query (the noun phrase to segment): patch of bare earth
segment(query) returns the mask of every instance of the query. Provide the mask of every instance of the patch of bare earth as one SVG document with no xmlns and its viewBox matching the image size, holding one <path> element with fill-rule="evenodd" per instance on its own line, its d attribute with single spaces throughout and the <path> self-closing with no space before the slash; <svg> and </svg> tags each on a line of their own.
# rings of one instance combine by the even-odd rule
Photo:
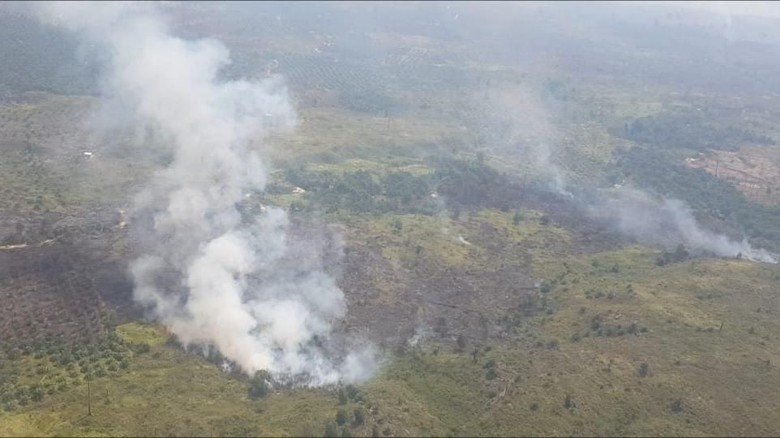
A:
<svg viewBox="0 0 780 438">
<path fill-rule="evenodd" d="M 767 205 L 780 205 L 780 145 L 771 147 L 756 147 L 744 148 L 737 152 L 725 151 L 715 151 L 686 159 L 686 164 L 691 167 L 701 169 L 715 176 L 731 183 L 749 199 L 754 202 Z"/>
</svg>

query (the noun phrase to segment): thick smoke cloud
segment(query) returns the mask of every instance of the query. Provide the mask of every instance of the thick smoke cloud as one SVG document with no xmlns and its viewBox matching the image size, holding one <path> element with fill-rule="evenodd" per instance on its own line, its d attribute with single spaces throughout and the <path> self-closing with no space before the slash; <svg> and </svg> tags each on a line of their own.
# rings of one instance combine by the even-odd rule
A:
<svg viewBox="0 0 780 438">
<path fill-rule="evenodd" d="M 218 72 L 230 62 L 228 50 L 217 40 L 185 41 L 170 34 L 155 4 L 102 3 L 78 4 L 47 3 L 36 6 L 41 18 L 81 33 L 93 43 L 104 46 L 109 60 L 102 86 L 108 98 L 133 114 L 133 122 L 149 127 L 166 139 L 173 154 L 173 162 L 156 176 L 136 199 L 134 216 L 141 236 L 141 256 L 131 263 L 135 298 L 150 309 L 184 344 L 209 345 L 249 374 L 266 369 L 279 378 L 292 377 L 313 385 L 365 379 L 374 367 L 369 349 L 337 356 L 326 351 L 333 324 L 346 313 L 344 296 L 332 277 L 324 273 L 316 245 L 291 239 L 289 221 L 284 211 L 270 207 L 253 216 L 238 207 L 253 190 L 263 189 L 268 174 L 262 158 L 248 145 L 275 130 L 293 128 L 296 118 L 281 78 L 220 82 Z"/>
</svg>

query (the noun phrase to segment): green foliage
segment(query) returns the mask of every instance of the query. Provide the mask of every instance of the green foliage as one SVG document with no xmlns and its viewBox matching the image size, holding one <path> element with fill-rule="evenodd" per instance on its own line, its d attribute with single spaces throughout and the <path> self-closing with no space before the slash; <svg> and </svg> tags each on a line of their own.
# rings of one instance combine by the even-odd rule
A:
<svg viewBox="0 0 780 438">
<path fill-rule="evenodd" d="M 390 172 L 382 175 L 365 170 L 349 171 L 339 174 L 323 171 L 315 172 L 299 168 L 287 169 L 286 181 L 307 191 L 304 197 L 308 204 L 304 208 L 325 210 L 329 212 L 342 210 L 354 213 L 402 213 L 433 214 L 439 211 L 440 207 L 436 199 L 429 195 L 434 192 L 444 197 L 452 208 L 455 215 L 459 215 L 461 206 L 489 207 L 505 210 L 515 206 L 522 198 L 522 187 L 480 160 L 438 157 L 428 161 L 435 171 L 431 174 L 416 175 L 405 171 Z M 302 210 L 304 206 L 296 203 L 296 210 Z M 518 224 L 522 216 L 517 215 Z"/>
<path fill-rule="evenodd" d="M 701 150 L 716 149 L 735 150 L 746 144 L 767 145 L 775 143 L 771 138 L 753 133 L 745 129 L 718 122 L 712 117 L 693 112 L 683 113 L 664 113 L 657 115 L 638 118 L 625 125 L 622 135 L 626 138 L 658 148 L 675 148 Z"/>
<path fill-rule="evenodd" d="M 513 207 L 522 197 L 524 190 L 519 184 L 510 180 L 507 175 L 499 172 L 480 160 L 469 160 L 450 158 L 439 158 L 432 161 L 435 171 L 433 176 L 438 193 L 446 197 L 448 201 L 465 205 L 505 209 Z"/>
<path fill-rule="evenodd" d="M 417 176 L 407 172 L 393 172 L 381 177 L 364 170 L 346 172 L 342 175 L 326 172 L 311 172 L 300 169 L 290 169 L 286 172 L 287 181 L 308 191 L 303 198 L 308 202 L 296 204 L 295 210 L 322 209 L 330 212 L 343 210 L 354 213 L 377 213 L 396 212 L 432 214 L 439 208 L 429 195 L 431 182 L 429 176 Z"/>
</svg>

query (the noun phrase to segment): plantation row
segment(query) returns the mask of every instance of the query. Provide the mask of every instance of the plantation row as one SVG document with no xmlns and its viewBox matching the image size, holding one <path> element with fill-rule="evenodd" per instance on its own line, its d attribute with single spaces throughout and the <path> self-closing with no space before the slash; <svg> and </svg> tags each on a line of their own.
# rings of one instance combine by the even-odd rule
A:
<svg viewBox="0 0 780 438">
<path fill-rule="evenodd" d="M 8 261 L 0 283 L 0 329 L 4 335 L 2 339 L 3 344 L 13 349 L 22 348 L 32 340 L 40 337 L 55 339 L 57 343 L 68 344 L 94 340 L 106 334 L 109 321 L 109 312 L 105 307 L 91 277 L 87 273 L 75 269 L 67 259 L 67 254 L 55 252 L 63 248 L 43 248 L 42 251 L 53 251 L 40 257 L 36 263 L 29 262 L 24 253 L 30 251 L 24 249 L 2 254 L 2 261 Z M 10 262 L 11 256 L 17 258 L 15 265 Z"/>
<path fill-rule="evenodd" d="M 149 346 L 145 344 L 127 344 L 113 332 L 87 343 L 64 344 L 60 339 L 52 337 L 39 337 L 16 348 L 5 342 L 0 350 L 0 404 L 4 410 L 10 411 L 33 402 L 41 401 L 45 396 L 66 390 L 70 387 L 83 384 L 86 380 L 96 377 L 115 376 L 120 374 L 129 367 L 130 361 L 134 355 L 149 352 Z"/>
<path fill-rule="evenodd" d="M 369 88 L 380 79 L 375 72 L 361 65 L 339 63 L 312 58 L 288 58 L 280 60 L 279 72 L 288 78 L 291 86 L 295 89 L 301 90 L 315 88 L 326 88 L 345 91 L 357 88 Z"/>
</svg>

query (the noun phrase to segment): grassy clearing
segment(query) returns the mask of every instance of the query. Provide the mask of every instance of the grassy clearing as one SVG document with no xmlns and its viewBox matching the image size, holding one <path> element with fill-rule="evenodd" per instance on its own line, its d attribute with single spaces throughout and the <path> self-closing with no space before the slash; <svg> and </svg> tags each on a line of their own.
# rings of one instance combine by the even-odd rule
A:
<svg viewBox="0 0 780 438">
<path fill-rule="evenodd" d="M 780 333 L 780 325 L 765 311 L 778 303 L 769 291 L 777 287 L 776 268 L 742 261 L 697 260 L 661 267 L 654 266 L 655 253 L 642 248 L 632 248 L 580 258 L 569 258 L 556 265 L 537 266 L 538 271 L 557 282 L 551 294 L 558 308 L 554 316 L 542 321 L 538 329 L 545 336 L 568 341 L 561 344 L 560 351 L 566 355 L 566 363 L 577 368 L 576 375 L 586 376 L 600 366 L 606 370 L 612 385 L 622 386 L 627 407 L 634 403 L 651 404 L 626 417 L 631 420 L 612 418 L 613 433 L 673 434 L 737 434 L 746 429 L 767 434 L 777 427 L 776 420 L 758 405 L 776 403 L 777 395 L 767 387 L 759 388 L 758 383 L 775 380 L 777 355 L 769 346 Z M 603 398 L 603 389 L 593 392 L 585 390 L 589 405 L 602 409 L 610 404 Z M 662 404 L 679 397 L 685 407 L 679 412 L 663 411 Z M 638 378 L 638 367 L 643 362 L 649 364 L 650 373 L 647 378 Z M 638 333 L 628 333 L 634 323 Z"/>
<path fill-rule="evenodd" d="M 160 327 L 156 325 L 149 325 L 136 322 L 119 325 L 116 329 L 117 334 L 127 343 L 136 344 L 147 344 L 151 346 L 158 346 L 166 342 L 168 338 L 168 334 Z"/>
</svg>

